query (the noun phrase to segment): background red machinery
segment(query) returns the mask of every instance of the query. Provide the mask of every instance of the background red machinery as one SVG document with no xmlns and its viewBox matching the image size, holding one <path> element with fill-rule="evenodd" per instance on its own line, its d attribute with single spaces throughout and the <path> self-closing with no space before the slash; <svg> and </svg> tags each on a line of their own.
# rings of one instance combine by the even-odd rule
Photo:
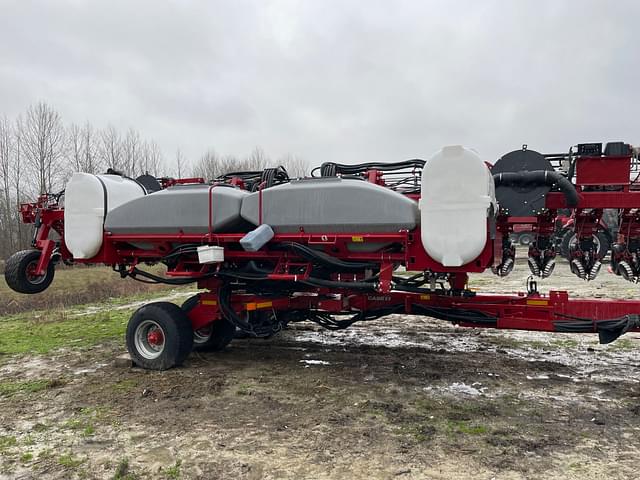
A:
<svg viewBox="0 0 640 480">
<path fill-rule="evenodd" d="M 553 238 L 561 212 L 570 212 L 576 237 L 567 254 L 572 272 L 586 281 L 597 277 L 604 257 L 592 240 L 606 227 L 602 220 L 604 209 L 615 209 L 618 219 L 618 232 L 611 250 L 611 272 L 636 283 L 640 275 L 640 190 L 634 182 L 636 155 L 630 144 L 581 144 L 565 154 L 541 155 L 524 147 L 503 157 L 492 168 L 500 209 L 488 220 L 486 246 L 472 262 L 456 267 L 445 267 L 425 253 L 419 229 L 382 233 L 356 231 L 345 233 L 278 233 L 257 252 L 246 251 L 238 244 L 244 233 L 215 233 L 211 227 L 206 234 L 115 234 L 105 230 L 101 250 L 91 259 L 75 260 L 65 244 L 63 195 L 44 194 L 34 203 L 21 205 L 22 220 L 35 226 L 32 250 L 18 252 L 7 261 L 6 278 L 11 287 L 24 293 L 40 293 L 52 282 L 56 262 L 108 264 L 121 276 L 147 282 L 159 282 L 177 285 L 195 283 L 203 291 L 180 307 L 166 302 L 149 303 L 132 315 L 127 332 L 127 346 L 135 362 L 144 368 L 165 369 L 182 363 L 193 348 L 218 350 L 230 342 L 237 331 L 262 338 L 275 334 L 291 322 L 309 320 L 329 329 L 345 329 L 354 323 L 397 313 L 409 313 L 438 318 L 466 326 L 599 334 L 602 343 L 610 342 L 625 332 L 640 328 L 640 300 L 572 299 L 563 290 L 540 295 L 534 277 L 548 277 L 553 271 L 558 250 Z M 356 177 L 399 192 L 417 202 L 421 196 L 422 159 L 403 162 L 348 165 L 325 163 L 311 173 L 316 176 Z M 515 295 L 476 294 L 467 288 L 468 274 L 490 269 L 499 276 L 508 275 L 514 267 L 516 250 L 509 236 L 522 225 L 534 234 L 528 250 L 528 264 L 532 274 L 526 292 Z M 259 192 L 290 180 L 282 168 L 256 172 L 233 172 L 211 182 L 209 192 L 222 183 Z M 207 245 L 224 248 L 224 262 L 200 264 L 196 248 Z M 205 183 L 204 178 L 164 179 L 157 181 L 157 188 L 164 189 L 179 184 Z M 166 274 L 161 276 L 145 271 L 144 264 L 166 264 Z M 381 250 L 367 251 L 348 248 L 354 243 L 386 245 Z M 400 265 L 410 273 L 398 275 Z"/>
</svg>

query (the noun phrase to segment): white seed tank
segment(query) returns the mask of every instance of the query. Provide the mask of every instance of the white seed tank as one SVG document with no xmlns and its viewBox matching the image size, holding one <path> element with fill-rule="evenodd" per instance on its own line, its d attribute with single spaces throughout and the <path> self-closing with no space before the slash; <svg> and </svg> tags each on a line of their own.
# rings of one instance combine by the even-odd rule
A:
<svg viewBox="0 0 640 480">
<path fill-rule="evenodd" d="M 474 152 L 461 146 L 447 146 L 435 154 L 423 167 L 420 206 L 421 216 L 421 239 L 426 252 L 436 261 L 447 267 L 457 267 L 469 263 L 478 257 L 483 250 L 488 240 L 487 219 L 497 211 L 494 182 L 491 172 L 483 160 Z"/>
<path fill-rule="evenodd" d="M 65 191 L 64 229 L 66 246 L 76 259 L 89 259 L 95 256 L 102 246 L 103 236 L 103 225 L 106 214 L 111 210 L 131 200 L 146 195 L 145 189 L 136 181 L 116 175 L 96 175 L 85 173 L 74 173 L 71 179 L 66 186 Z"/>
</svg>

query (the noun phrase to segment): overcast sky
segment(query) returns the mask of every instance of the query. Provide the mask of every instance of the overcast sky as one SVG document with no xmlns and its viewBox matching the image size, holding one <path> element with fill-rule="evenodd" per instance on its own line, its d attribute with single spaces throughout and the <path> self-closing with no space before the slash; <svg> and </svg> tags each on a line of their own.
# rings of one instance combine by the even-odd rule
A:
<svg viewBox="0 0 640 480">
<path fill-rule="evenodd" d="M 113 124 L 124 131 L 131 125 L 145 137 L 156 139 L 169 157 L 179 146 L 191 160 L 212 146 L 221 154 L 243 155 L 259 144 L 272 158 L 290 152 L 316 165 L 322 162 L 395 161 L 413 157 L 428 157 L 443 145 L 460 143 L 474 148 L 489 161 L 525 143 L 537 151 L 558 151 L 582 141 L 621 140 L 640 144 L 640 1 L 370 1 L 152 1 L 0 1 L 0 113 L 14 118 L 31 103 L 44 99 L 62 114 L 65 123 L 89 121 L 99 127 Z"/>
</svg>

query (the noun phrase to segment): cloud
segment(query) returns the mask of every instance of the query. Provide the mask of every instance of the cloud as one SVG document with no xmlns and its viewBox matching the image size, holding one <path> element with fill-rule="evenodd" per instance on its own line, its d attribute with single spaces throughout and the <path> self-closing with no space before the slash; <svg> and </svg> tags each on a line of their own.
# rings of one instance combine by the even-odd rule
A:
<svg viewBox="0 0 640 480">
<path fill-rule="evenodd" d="M 211 146 L 221 153 L 243 155 L 259 144 L 273 157 L 293 153 L 315 164 L 323 162 L 395 161 L 411 157 L 426 157 L 445 144 L 462 143 L 474 148 L 490 161 L 526 142 L 533 149 L 558 152 L 580 141 L 619 140 L 638 142 L 639 68 L 635 31 L 640 12 L 639 2 L 553 1 L 364 2 L 360 1 L 246 1 L 159 2 L 151 1 L 69 2 L 4 1 L 0 18 L 0 112 L 15 117 L 31 103 L 44 99 L 61 112 L 65 121 L 138 128 L 146 138 L 155 138 L 169 156 L 179 147 L 192 160 Z"/>
</svg>

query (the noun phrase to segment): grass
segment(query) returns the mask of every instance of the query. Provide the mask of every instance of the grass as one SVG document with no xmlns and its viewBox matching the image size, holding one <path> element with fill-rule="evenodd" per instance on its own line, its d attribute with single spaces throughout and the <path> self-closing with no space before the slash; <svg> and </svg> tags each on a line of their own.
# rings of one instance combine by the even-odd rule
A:
<svg viewBox="0 0 640 480">
<path fill-rule="evenodd" d="M 15 436 L 5 435 L 0 435 L 0 453 L 4 452 L 8 449 L 12 447 L 17 445 L 17 440 Z"/>
<path fill-rule="evenodd" d="M 116 305 L 136 300 L 150 299 L 155 296 L 166 293 L 168 286 L 151 286 L 127 279 L 123 280 L 109 268 L 76 266 L 72 268 L 64 268 L 56 273 L 57 277 L 51 287 L 41 294 L 33 295 L 23 295 L 11 291 L 2 277 L 0 283 L 0 360 L 2 355 L 45 354 L 57 349 L 70 346 L 76 348 L 88 347 L 114 339 L 122 339 L 131 312 L 126 310 L 102 311 L 94 314 L 80 315 L 69 314 L 68 308 L 100 302 Z M 6 394 L 11 393 L 12 386 L 5 386 Z M 157 273 L 161 273 L 159 266 L 150 269 Z M 0 396 L 4 388 L 0 385 Z"/>
<path fill-rule="evenodd" d="M 125 331 L 130 312 L 124 311 L 117 311 L 67 318 L 58 316 L 54 313 L 44 319 L 34 320 L 32 315 L 25 314 L 8 318 L 0 322 L 0 354 L 11 355 L 32 353 L 43 354 L 59 348 L 71 346 L 76 347 L 86 347 L 95 345 L 111 339 L 122 338 Z"/>
<path fill-rule="evenodd" d="M 181 474 L 180 472 L 181 462 L 180 460 L 177 460 L 174 465 L 166 468 L 165 473 L 165 474 L 168 479 L 175 480 L 179 479 Z"/>
<path fill-rule="evenodd" d="M 84 437 L 88 437 L 93 436 L 96 432 L 96 423 L 108 418 L 111 412 L 109 408 L 104 406 L 99 406 L 97 407 L 89 407 L 81 409 L 77 414 L 67 420 L 62 424 L 62 428 L 77 431 Z"/>
<path fill-rule="evenodd" d="M 579 342 L 577 340 L 569 339 L 552 339 L 548 341 L 530 340 L 522 341 L 521 344 L 523 347 L 527 347 L 538 350 L 558 350 L 576 348 L 579 346 Z"/>
<path fill-rule="evenodd" d="M 136 388 L 138 384 L 136 380 L 130 379 L 123 379 L 125 380 L 120 380 L 113 384 L 112 388 L 114 392 L 127 392 L 131 391 Z"/>
<path fill-rule="evenodd" d="M 486 426 L 478 424 L 474 424 L 469 421 L 463 420 L 447 420 L 447 428 L 449 432 L 453 433 L 457 433 L 469 435 L 480 435 L 488 433 L 488 428 Z"/>
<path fill-rule="evenodd" d="M 251 385 L 243 384 L 238 387 L 236 394 L 241 396 L 250 395 L 252 394 Z"/>
<path fill-rule="evenodd" d="M 33 454 L 30 452 L 25 452 L 20 456 L 20 460 L 22 463 L 26 463 L 30 462 L 33 458 Z"/>
<path fill-rule="evenodd" d="M 528 348 L 536 350 L 544 350 L 548 351 L 577 348 L 580 345 L 578 340 L 570 339 L 552 339 L 547 341 L 541 340 L 521 340 L 505 335 L 494 335 L 486 337 L 486 341 L 500 348 Z"/>
<path fill-rule="evenodd" d="M 139 478 L 136 474 L 131 471 L 129 461 L 126 457 L 120 460 L 120 461 L 112 478 L 112 480 L 135 480 Z"/>
<path fill-rule="evenodd" d="M 51 380 L 47 379 L 40 379 L 36 380 L 16 381 L 0 381 L 0 396 L 10 397 L 18 393 L 35 393 L 49 388 L 51 384 Z"/>
<path fill-rule="evenodd" d="M 80 466 L 85 461 L 74 457 L 69 453 L 62 455 L 58 457 L 58 463 L 62 466 L 67 468 L 74 469 Z"/>
<path fill-rule="evenodd" d="M 470 439 L 477 436 L 483 436 L 491 433 L 489 426 L 499 412 L 494 400 L 488 401 L 484 399 L 459 399 L 425 396 L 405 405 L 405 412 L 396 418 L 390 419 L 393 424 L 400 427 L 397 431 L 402 434 L 411 436 L 416 441 L 420 443 L 426 443 L 436 438 L 454 443 L 466 438 Z M 500 405 L 509 416 L 514 414 L 510 405 Z"/>
<path fill-rule="evenodd" d="M 4 279 L 4 275 L 0 275 L 0 316 L 5 315 L 37 310 L 63 309 L 75 305 L 101 302 L 111 298 L 130 297 L 137 294 L 142 294 L 157 291 L 165 291 L 171 287 L 163 285 L 149 285 L 129 279 L 122 279 L 108 267 L 89 267 L 79 265 L 69 268 L 57 268 L 53 283 L 46 291 L 36 295 L 27 295 L 14 292 L 9 288 Z M 162 267 L 150 267 L 149 270 L 157 274 L 162 272 Z"/>
<path fill-rule="evenodd" d="M 49 448 L 47 448 L 43 450 L 38 454 L 38 459 L 41 460 L 49 459 L 53 457 L 54 453 L 53 454 L 53 449 Z"/>
<path fill-rule="evenodd" d="M 417 442 L 423 443 L 431 440 L 437 433 L 437 429 L 435 426 L 427 424 L 419 424 L 406 429 L 404 429 L 405 433 L 411 434 Z"/>
<path fill-rule="evenodd" d="M 619 338 L 610 345 L 609 349 L 613 351 L 628 351 L 636 349 L 639 347 L 639 344 L 635 341 L 629 338 Z"/>
</svg>

